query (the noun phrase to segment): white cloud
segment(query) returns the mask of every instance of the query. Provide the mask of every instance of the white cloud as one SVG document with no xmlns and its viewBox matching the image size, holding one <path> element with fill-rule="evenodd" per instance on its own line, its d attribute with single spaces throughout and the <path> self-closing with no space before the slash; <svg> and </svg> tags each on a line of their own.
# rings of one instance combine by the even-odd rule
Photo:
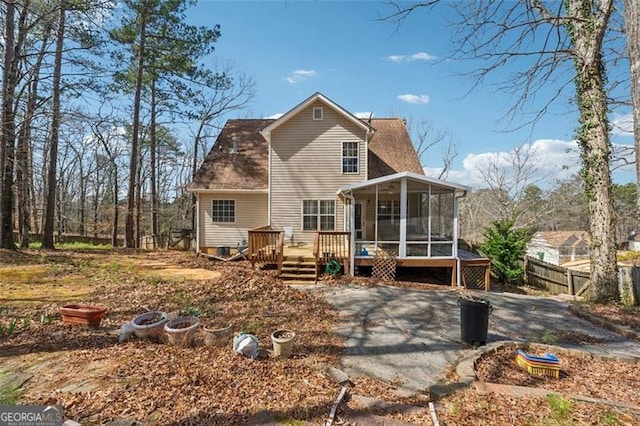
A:
<svg viewBox="0 0 640 426">
<path fill-rule="evenodd" d="M 634 125 L 633 117 L 633 113 L 622 115 L 617 115 L 613 117 L 611 124 L 612 128 L 612 132 L 614 135 L 627 136 L 633 136 L 633 123 Z"/>
<path fill-rule="evenodd" d="M 386 58 L 387 60 L 398 63 L 404 62 L 423 61 L 423 62 L 436 60 L 437 57 L 424 52 L 419 52 L 409 55 L 391 55 Z"/>
<path fill-rule="evenodd" d="M 429 103 L 430 99 L 428 95 L 403 94 L 396 97 L 400 100 L 411 104 L 418 104 L 425 105 Z"/>
<path fill-rule="evenodd" d="M 522 149 L 527 149 L 531 153 L 534 163 L 538 169 L 531 182 L 541 187 L 553 187 L 557 181 L 567 179 L 579 173 L 581 162 L 579 155 L 579 149 L 575 141 L 570 141 L 551 139 L 538 139 L 530 145 L 525 145 Z M 513 155 L 513 151 L 499 151 L 495 152 L 471 153 L 465 156 L 462 163 L 462 169 L 451 169 L 444 180 L 470 186 L 475 189 L 486 188 L 487 185 L 479 171 L 487 168 L 490 163 L 495 161 L 507 171 L 511 164 L 509 157 Z M 635 178 L 633 166 L 618 167 L 613 173 L 614 180 L 620 179 L 621 182 L 631 181 Z M 614 157 L 624 155 L 623 153 L 632 149 L 632 145 L 613 144 Z M 440 167 L 424 167 L 424 174 L 437 179 L 443 169 Z"/>
<path fill-rule="evenodd" d="M 367 119 L 374 114 L 371 112 L 354 112 L 356 113 L 352 114 L 361 119 Z"/>
<path fill-rule="evenodd" d="M 315 77 L 318 73 L 314 70 L 294 70 L 291 74 L 290 76 L 286 77 L 286 81 L 287 81 L 292 84 L 294 84 L 312 77 Z"/>
<path fill-rule="evenodd" d="M 283 113 L 278 113 L 265 117 L 267 119 L 277 119 L 283 116 L 285 114 Z"/>
<path fill-rule="evenodd" d="M 568 178 L 578 173 L 580 168 L 580 161 L 578 147 L 575 141 L 569 141 L 550 139 L 540 139 L 529 145 L 522 147 L 529 152 L 537 170 L 531 182 L 541 186 L 553 185 L 556 180 Z M 469 153 L 463 160 L 463 168 L 450 170 L 445 180 L 470 186 L 476 189 L 487 187 L 479 170 L 486 170 L 489 164 L 495 161 L 507 170 L 511 165 L 510 157 L 513 155 L 513 151 L 499 151 L 497 152 Z M 431 177 L 437 177 L 442 168 L 425 168 L 425 174 Z"/>
</svg>

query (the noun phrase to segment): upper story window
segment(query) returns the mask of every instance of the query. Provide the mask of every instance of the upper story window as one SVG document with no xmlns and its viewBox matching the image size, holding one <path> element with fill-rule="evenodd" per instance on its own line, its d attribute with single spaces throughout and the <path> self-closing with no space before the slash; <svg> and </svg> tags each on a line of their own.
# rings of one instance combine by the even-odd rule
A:
<svg viewBox="0 0 640 426">
<path fill-rule="evenodd" d="M 314 107 L 313 110 L 313 120 L 323 120 L 323 108 L 321 107 Z"/>
<path fill-rule="evenodd" d="M 342 173 L 359 173 L 359 142 L 342 142 Z"/>
<path fill-rule="evenodd" d="M 212 200 L 212 222 L 217 223 L 235 223 L 235 200 Z"/>
</svg>

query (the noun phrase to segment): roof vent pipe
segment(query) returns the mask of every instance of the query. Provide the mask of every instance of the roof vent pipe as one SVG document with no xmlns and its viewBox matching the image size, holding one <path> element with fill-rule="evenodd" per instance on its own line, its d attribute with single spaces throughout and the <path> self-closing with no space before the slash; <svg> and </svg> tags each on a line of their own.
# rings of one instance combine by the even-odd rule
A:
<svg viewBox="0 0 640 426">
<path fill-rule="evenodd" d="M 232 154 L 236 154 L 238 153 L 237 140 L 237 136 L 234 136 L 232 139 L 233 143 Z"/>
</svg>

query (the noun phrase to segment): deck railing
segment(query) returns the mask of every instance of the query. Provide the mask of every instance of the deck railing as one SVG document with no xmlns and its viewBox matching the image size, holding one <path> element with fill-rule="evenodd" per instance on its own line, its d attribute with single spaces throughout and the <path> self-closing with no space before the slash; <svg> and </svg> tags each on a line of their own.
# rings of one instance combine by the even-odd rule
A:
<svg viewBox="0 0 640 426">
<path fill-rule="evenodd" d="M 276 264 L 279 272 L 281 270 L 283 261 L 284 233 L 283 231 L 274 230 L 269 226 L 248 230 L 248 240 L 249 258 L 253 267 L 256 263 L 269 264 Z"/>
<path fill-rule="evenodd" d="M 349 273 L 351 244 L 350 232 L 340 231 L 320 231 L 315 233 L 314 237 L 313 254 L 317 265 L 325 264 L 333 259 L 339 262 L 344 268 L 345 273 Z M 316 269 L 316 279 L 318 274 L 318 266 Z"/>
</svg>

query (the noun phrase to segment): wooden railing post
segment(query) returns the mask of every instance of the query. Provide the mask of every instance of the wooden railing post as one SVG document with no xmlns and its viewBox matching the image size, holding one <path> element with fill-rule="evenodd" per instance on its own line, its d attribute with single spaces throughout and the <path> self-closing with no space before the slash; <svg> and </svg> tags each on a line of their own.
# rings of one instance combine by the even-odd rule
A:
<svg viewBox="0 0 640 426">
<path fill-rule="evenodd" d="M 313 254 L 316 262 L 316 270 L 319 275 L 318 266 L 321 260 L 325 262 L 334 259 L 340 262 L 347 274 L 350 269 L 351 237 L 350 232 L 340 231 L 317 231 L 314 236 Z"/>
</svg>

